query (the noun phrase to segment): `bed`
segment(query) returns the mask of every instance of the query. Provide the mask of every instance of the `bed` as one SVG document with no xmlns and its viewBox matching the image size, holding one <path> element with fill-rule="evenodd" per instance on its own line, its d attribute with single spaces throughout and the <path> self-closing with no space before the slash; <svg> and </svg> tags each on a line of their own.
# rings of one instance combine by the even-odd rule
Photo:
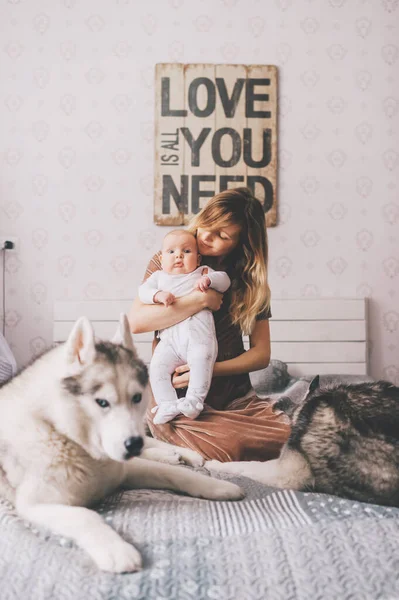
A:
<svg viewBox="0 0 399 600">
<path fill-rule="evenodd" d="M 98 572 L 85 553 L 68 540 L 37 530 L 17 517 L 12 507 L 4 501 L 0 503 L 0 600 L 16 600 L 25 597 L 31 600 L 129 600 L 133 598 L 151 600 L 257 600 L 278 599 L 285 600 L 398 598 L 399 534 L 399 510 L 356 502 L 314 493 L 274 490 L 243 477 L 229 477 L 246 490 L 246 498 L 242 502 L 226 503 L 205 501 L 162 491 L 141 490 L 115 494 L 104 500 L 98 510 L 126 540 L 134 542 L 144 556 L 144 570 L 137 574 L 115 575 Z M 271 325 L 273 344 L 273 360 L 269 368 L 253 377 L 253 384 L 262 395 L 285 394 L 288 389 L 303 389 L 304 382 L 317 372 L 330 380 L 335 377 L 352 381 L 367 378 L 367 308 L 364 300 L 346 299 L 285 300 L 274 300 Z M 54 342 L 64 341 L 76 316 L 86 314 L 92 319 L 97 336 L 107 338 L 113 336 L 119 312 L 128 310 L 129 301 L 102 301 L 89 303 L 65 302 L 56 304 L 54 314 Z M 142 335 L 135 340 L 141 356 L 147 363 L 150 357 L 152 335 Z"/>
</svg>

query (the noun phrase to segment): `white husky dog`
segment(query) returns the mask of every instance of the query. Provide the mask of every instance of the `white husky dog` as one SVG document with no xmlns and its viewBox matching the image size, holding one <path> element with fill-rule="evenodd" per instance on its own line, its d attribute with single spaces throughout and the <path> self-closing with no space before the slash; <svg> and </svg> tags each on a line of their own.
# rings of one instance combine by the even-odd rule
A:
<svg viewBox="0 0 399 600">
<path fill-rule="evenodd" d="M 135 457 L 142 453 L 164 461 L 182 461 L 195 466 L 203 463 L 198 453 L 144 438 L 144 416 L 146 408 L 148 376 L 146 367 L 138 357 L 134 348 L 126 317 L 122 315 L 120 326 L 120 344 L 109 342 L 96 343 L 91 325 L 85 317 L 77 321 L 66 343 L 54 348 L 1 388 L 0 393 L 0 494 L 12 502 L 22 517 L 57 534 L 71 538 L 88 553 L 100 569 L 113 572 L 131 572 L 141 568 L 141 554 L 105 523 L 99 514 L 88 508 L 119 488 L 157 488 L 175 490 L 199 497 L 218 500 L 239 499 L 243 497 L 242 489 L 232 483 L 214 479 L 186 469 Z"/>
</svg>

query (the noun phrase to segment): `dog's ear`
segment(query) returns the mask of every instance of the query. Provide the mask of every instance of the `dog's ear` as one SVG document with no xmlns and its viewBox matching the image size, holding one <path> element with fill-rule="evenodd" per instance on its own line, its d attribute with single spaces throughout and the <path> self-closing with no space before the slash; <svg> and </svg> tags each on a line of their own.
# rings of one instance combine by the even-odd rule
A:
<svg viewBox="0 0 399 600">
<path fill-rule="evenodd" d="M 289 416 L 293 413 L 296 407 L 296 405 L 292 400 L 292 399 L 286 396 L 283 396 L 273 404 L 272 408 L 273 412 L 277 411 L 281 411 L 285 413 Z"/>
<path fill-rule="evenodd" d="M 310 394 L 317 390 L 318 389 L 320 384 L 320 380 L 319 375 L 316 375 L 312 380 L 309 386 L 309 388 L 308 393 Z"/>
<path fill-rule="evenodd" d="M 127 317 L 124 313 L 121 313 L 120 316 L 118 328 L 112 340 L 112 342 L 116 344 L 120 344 L 131 351 L 137 356 L 136 350 L 134 346 L 129 324 Z"/>
<path fill-rule="evenodd" d="M 76 373 L 80 371 L 86 366 L 94 361 L 96 353 L 95 347 L 94 332 L 90 321 L 85 317 L 81 317 L 76 322 L 66 342 L 66 358 L 68 366 Z"/>
</svg>

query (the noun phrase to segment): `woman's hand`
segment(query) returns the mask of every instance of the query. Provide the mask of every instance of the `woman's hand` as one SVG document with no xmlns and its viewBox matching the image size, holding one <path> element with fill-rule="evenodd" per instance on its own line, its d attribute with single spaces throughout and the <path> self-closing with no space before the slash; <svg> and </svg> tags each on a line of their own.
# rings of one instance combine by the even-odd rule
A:
<svg viewBox="0 0 399 600">
<path fill-rule="evenodd" d="M 188 365 L 181 365 L 181 366 L 177 367 L 172 376 L 172 384 L 175 389 L 180 389 L 188 387 L 190 376 L 190 369 Z"/>
<path fill-rule="evenodd" d="M 207 308 L 214 312 L 219 310 L 222 304 L 223 300 L 223 294 L 222 294 L 211 288 L 210 288 L 204 292 L 198 291 L 200 290 L 196 290 L 191 294 L 199 294 L 203 308 Z"/>
<path fill-rule="evenodd" d="M 204 293 L 198 290 L 195 290 L 189 294 L 178 298 L 167 308 L 163 305 L 159 304 L 145 305 L 137 297 L 133 303 L 128 317 L 132 333 L 137 334 L 166 328 L 176 324 L 192 316 L 203 309 L 208 308 L 214 311 L 220 308 L 222 295 L 211 289 Z"/>
</svg>

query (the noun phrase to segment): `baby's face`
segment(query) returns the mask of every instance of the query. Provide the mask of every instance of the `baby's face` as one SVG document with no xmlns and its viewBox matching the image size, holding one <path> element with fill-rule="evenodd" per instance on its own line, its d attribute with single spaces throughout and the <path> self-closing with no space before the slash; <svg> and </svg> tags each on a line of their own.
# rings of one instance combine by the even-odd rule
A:
<svg viewBox="0 0 399 600">
<path fill-rule="evenodd" d="M 191 234 L 170 234 L 165 237 L 162 250 L 162 267 L 165 272 L 173 274 L 186 274 L 195 270 L 199 265 L 199 258 L 196 240 Z"/>
</svg>

